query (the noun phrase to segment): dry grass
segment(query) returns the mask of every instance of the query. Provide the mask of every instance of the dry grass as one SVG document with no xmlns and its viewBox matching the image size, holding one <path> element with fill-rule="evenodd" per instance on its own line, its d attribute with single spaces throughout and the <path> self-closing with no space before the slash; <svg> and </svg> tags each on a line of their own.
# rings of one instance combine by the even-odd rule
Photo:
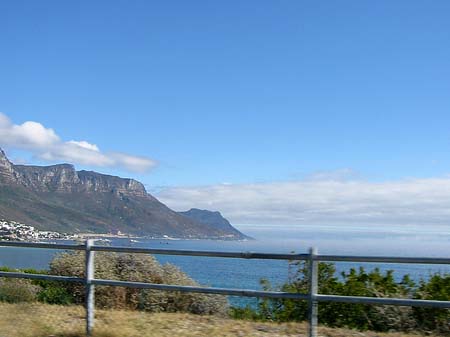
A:
<svg viewBox="0 0 450 337">
<path fill-rule="evenodd" d="M 288 323 L 284 324 L 252 322 L 220 318 L 213 316 L 204 316 L 176 313 L 147 313 L 134 311 L 106 310 L 97 310 L 96 315 L 96 324 L 95 337 L 173 337 L 181 336 L 186 337 L 203 337 L 207 336 L 220 337 L 237 336 L 241 337 L 278 336 L 306 336 L 307 325 L 302 323 Z M 84 309 L 79 306 L 63 306 L 36 304 L 9 304 L 1 303 L 0 308 L 0 337 L 84 337 Z M 341 329 L 319 328 L 319 335 L 325 337 L 377 337 L 407 337 L 418 336 L 398 333 L 385 334 L 372 332 L 363 332 Z"/>
</svg>

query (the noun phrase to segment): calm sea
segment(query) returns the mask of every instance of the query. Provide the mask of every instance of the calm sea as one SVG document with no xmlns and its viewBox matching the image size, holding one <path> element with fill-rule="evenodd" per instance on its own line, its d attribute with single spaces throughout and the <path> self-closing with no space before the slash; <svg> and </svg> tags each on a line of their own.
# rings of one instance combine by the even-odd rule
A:
<svg viewBox="0 0 450 337">
<path fill-rule="evenodd" d="M 297 226 L 241 225 L 236 227 L 245 233 L 255 238 L 255 240 L 238 242 L 232 241 L 190 240 L 139 240 L 135 243 L 127 239 L 112 239 L 112 245 L 158 248 L 233 251 L 244 251 L 286 253 L 294 252 L 299 253 L 307 252 L 309 247 L 314 246 L 319 249 L 319 253 L 330 254 L 417 256 L 428 257 L 450 257 L 450 226 L 432 227 L 427 228 L 406 226 L 387 227 L 324 226 Z M 156 256 L 160 262 L 175 264 L 197 281 L 204 285 L 233 288 L 260 289 L 259 281 L 264 277 L 276 286 L 286 281 L 288 276 L 288 261 L 256 260 L 174 256 L 162 256 Z M 46 269 L 50 261 L 58 251 L 39 249 L 0 247 L 0 266 L 8 266 L 14 268 L 27 268 Z M 433 265 L 363 264 L 368 270 L 378 266 L 383 270 L 395 269 L 395 275 L 399 280 L 404 274 L 409 274 L 415 279 L 426 278 L 434 272 L 450 273 L 450 266 Z M 348 263 L 338 263 L 336 266 L 339 271 L 347 270 L 351 267 L 357 267 L 362 264 Z M 248 302 L 231 298 L 232 304 L 243 304 Z"/>
</svg>

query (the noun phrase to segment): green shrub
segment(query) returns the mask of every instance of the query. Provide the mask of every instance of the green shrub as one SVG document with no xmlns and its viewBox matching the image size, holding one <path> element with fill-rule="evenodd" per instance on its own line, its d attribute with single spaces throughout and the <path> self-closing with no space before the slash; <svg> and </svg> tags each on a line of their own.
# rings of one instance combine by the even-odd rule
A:
<svg viewBox="0 0 450 337">
<path fill-rule="evenodd" d="M 35 298 L 35 300 L 46 303 L 52 304 L 67 305 L 73 303 L 74 301 L 73 297 L 67 291 L 62 282 L 58 282 L 43 280 L 39 280 L 27 280 L 26 282 L 34 286 L 37 291 Z M 0 267 L 0 271 L 11 272 L 17 272 L 35 274 L 46 274 L 50 273 L 46 270 L 26 269 L 21 270 L 9 268 L 10 267 Z"/>
<path fill-rule="evenodd" d="M 118 287 L 96 286 L 95 291 L 96 306 L 106 308 L 119 308 L 137 309 L 155 312 L 171 312 L 182 311 L 200 314 L 218 314 L 225 315 L 228 310 L 228 304 L 225 297 L 216 295 L 197 294 Z M 175 266 L 169 264 L 161 265 L 153 256 L 140 254 L 123 254 L 95 252 L 95 278 L 163 284 L 198 286 L 198 284 Z M 84 277 L 85 261 L 85 256 L 83 252 L 62 253 L 50 263 L 50 274 L 80 277 Z M 85 289 L 82 284 L 72 283 L 60 283 L 73 298 L 76 303 L 84 303 L 85 297 Z"/>
<path fill-rule="evenodd" d="M 394 330 L 399 331 L 430 331 L 448 333 L 450 329 L 450 309 L 432 309 L 379 305 L 321 302 L 318 307 L 319 315 L 319 323 L 334 327 L 345 327 L 363 330 L 388 331 Z M 382 272 L 377 268 L 368 272 L 364 268 L 354 269 L 340 274 L 341 278 L 337 278 L 334 264 L 328 263 L 319 263 L 319 293 L 349 296 L 410 298 L 443 300 L 450 301 L 450 275 L 433 275 L 428 282 L 422 281 L 418 287 L 407 274 L 400 282 L 395 281 L 393 271 Z M 307 320 L 308 303 L 304 301 L 281 299 L 261 299 L 256 309 L 248 307 L 243 309 L 232 309 L 232 316 L 238 318 L 279 321 L 279 322 Z M 309 269 L 304 261 L 291 263 L 288 282 L 279 287 L 273 287 L 267 280 L 262 280 L 261 284 L 264 290 L 290 292 L 308 294 Z"/>
<path fill-rule="evenodd" d="M 32 284 L 31 280 L 19 279 L 14 279 L 0 278 L 0 301 L 5 302 L 13 303 L 26 302 L 32 302 L 37 300 L 37 295 L 40 289 L 40 287 Z"/>
<path fill-rule="evenodd" d="M 428 331 L 438 331 L 444 333 L 450 334 L 450 309 L 421 308 L 417 307 L 413 309 L 414 316 L 417 321 L 421 330 Z M 450 301 L 450 274 L 445 275 L 435 274 L 426 282 L 422 280 L 419 287 L 415 293 L 414 297 L 420 299 L 433 300 Z"/>
<path fill-rule="evenodd" d="M 245 320 L 255 321 L 261 320 L 265 320 L 261 315 L 259 311 L 248 305 L 244 307 L 231 307 L 230 310 L 230 316 L 236 319 Z"/>
<path fill-rule="evenodd" d="M 37 293 L 37 299 L 38 301 L 50 304 L 67 305 L 74 303 L 74 299 L 72 295 L 68 292 L 66 288 L 62 282 L 42 281 L 44 282 L 40 282 L 41 286 L 41 290 Z"/>
</svg>

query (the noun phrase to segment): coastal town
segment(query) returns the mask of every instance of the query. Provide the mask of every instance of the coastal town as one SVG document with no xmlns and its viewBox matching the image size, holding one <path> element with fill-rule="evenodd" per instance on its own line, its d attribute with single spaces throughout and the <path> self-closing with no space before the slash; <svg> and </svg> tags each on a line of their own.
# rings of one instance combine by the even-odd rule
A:
<svg viewBox="0 0 450 337">
<path fill-rule="evenodd" d="M 32 226 L 24 224 L 14 221 L 10 221 L 2 219 L 0 221 L 0 240 L 9 241 L 31 241 L 52 240 L 69 239 L 73 239 L 72 235 L 65 234 L 52 231 L 41 231 Z"/>
</svg>

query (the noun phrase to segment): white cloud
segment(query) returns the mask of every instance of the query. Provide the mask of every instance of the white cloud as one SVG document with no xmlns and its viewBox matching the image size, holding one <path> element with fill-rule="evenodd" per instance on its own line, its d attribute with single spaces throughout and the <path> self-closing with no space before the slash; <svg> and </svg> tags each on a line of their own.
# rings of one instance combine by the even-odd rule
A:
<svg viewBox="0 0 450 337">
<path fill-rule="evenodd" d="M 78 141 L 70 140 L 72 141 L 68 141 L 67 144 L 72 144 L 80 147 L 85 149 L 92 150 L 92 151 L 99 152 L 99 149 L 97 145 L 88 143 L 89 142 L 83 141 Z"/>
<path fill-rule="evenodd" d="M 424 225 L 429 224 L 450 225 L 450 178 L 413 179 L 380 183 L 362 181 L 312 180 L 255 184 L 218 185 L 197 187 L 177 187 L 164 189 L 157 193 L 157 197 L 169 206 L 177 210 L 185 210 L 193 207 L 219 210 L 234 223 L 249 224 L 359 224 L 388 225 L 407 224 Z"/>
<path fill-rule="evenodd" d="M 13 124 L 6 115 L 0 113 L 0 140 L 3 144 L 14 145 L 18 144 L 21 148 L 28 149 L 35 149 L 53 145 L 54 144 L 60 142 L 59 138 L 56 134 L 53 129 L 46 128 L 41 124 L 36 122 L 28 121 L 20 125 Z"/>
<path fill-rule="evenodd" d="M 117 152 L 109 154 L 111 159 L 121 163 L 121 166 L 129 170 L 137 172 L 143 172 L 147 171 L 149 167 L 153 167 L 156 163 L 152 161 L 145 157 L 139 156 L 133 156 L 122 153 Z"/>
<path fill-rule="evenodd" d="M 47 128 L 38 122 L 30 121 L 25 122 L 19 125 L 13 124 L 11 120 L 4 114 L 0 113 L 0 144 L 14 148 L 27 150 L 40 159 L 51 162 L 62 161 L 73 163 L 103 167 L 118 167 L 135 172 L 143 172 L 147 171 L 156 165 L 156 162 L 149 158 L 114 152 L 110 153 L 103 153 L 97 145 L 88 142 L 84 140 L 79 141 L 73 140 L 63 142 L 53 129 Z"/>
</svg>

